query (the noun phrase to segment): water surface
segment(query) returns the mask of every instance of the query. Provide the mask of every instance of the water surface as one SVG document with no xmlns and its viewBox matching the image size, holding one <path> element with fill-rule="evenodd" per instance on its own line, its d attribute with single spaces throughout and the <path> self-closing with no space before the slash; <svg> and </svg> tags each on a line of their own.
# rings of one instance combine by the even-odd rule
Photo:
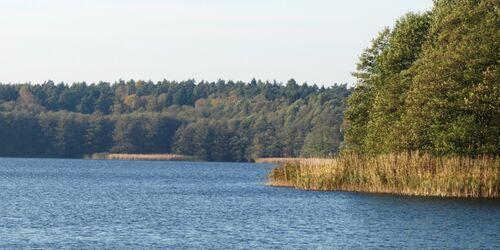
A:
<svg viewBox="0 0 500 250">
<path fill-rule="evenodd" d="M 165 162 L 103 161 L 0 158 L 0 248 L 111 248 L 240 249 L 393 248 L 434 248 L 438 249 L 449 248 L 500 249 L 500 202 L 496 200 L 476 200 L 406 197 L 356 193 L 303 191 L 285 188 L 272 188 L 264 185 L 266 173 L 272 166 L 260 164 Z"/>
</svg>

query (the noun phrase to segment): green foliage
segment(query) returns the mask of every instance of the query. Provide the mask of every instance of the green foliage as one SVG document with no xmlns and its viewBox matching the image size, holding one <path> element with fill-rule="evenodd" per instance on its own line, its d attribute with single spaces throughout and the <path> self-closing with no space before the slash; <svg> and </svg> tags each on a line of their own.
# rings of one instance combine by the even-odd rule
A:
<svg viewBox="0 0 500 250">
<path fill-rule="evenodd" d="M 439 155 L 450 154 L 473 155 L 485 154 L 498 155 L 500 151 L 500 95 L 498 57 L 500 59 L 500 22 L 498 1 L 492 0 L 474 1 L 462 0 L 444 1 L 436 1 L 432 12 L 421 14 L 408 14 L 397 21 L 393 29 L 384 31 L 362 55 L 355 75 L 358 79 L 358 84 L 348 102 L 349 107 L 346 112 L 348 129 L 346 133 L 347 148 L 358 152 L 381 153 L 411 150 L 425 150 Z"/>
</svg>

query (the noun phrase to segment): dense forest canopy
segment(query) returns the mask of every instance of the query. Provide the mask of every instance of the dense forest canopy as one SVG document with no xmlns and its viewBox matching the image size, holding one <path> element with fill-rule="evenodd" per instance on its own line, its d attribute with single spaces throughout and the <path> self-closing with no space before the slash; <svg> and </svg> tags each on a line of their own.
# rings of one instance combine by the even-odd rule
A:
<svg viewBox="0 0 500 250">
<path fill-rule="evenodd" d="M 81 157 L 86 154 L 101 152 L 140 153 L 176 153 L 194 156 L 198 159 L 220 161 L 246 161 L 260 157 L 281 156 L 324 156 L 337 153 L 343 140 L 342 125 L 345 100 L 351 91 L 344 85 L 335 85 L 327 88 L 304 84 L 299 85 L 293 79 L 284 84 L 252 80 L 248 83 L 228 81 L 208 82 L 196 82 L 192 80 L 177 82 L 163 81 L 154 83 L 150 81 L 120 81 L 112 84 L 103 82 L 95 84 L 77 83 L 69 84 L 49 82 L 37 85 L 27 84 L 0 84 L 0 156 L 14 156 Z"/>
<path fill-rule="evenodd" d="M 409 13 L 398 20 L 392 29 L 385 28 L 362 54 L 355 73 L 358 81 L 352 95 L 348 101 L 348 108 L 345 113 L 348 126 L 346 133 L 346 148 L 359 152 L 379 154 L 400 151 L 424 150 L 439 155 L 457 154 L 474 156 L 481 154 L 500 155 L 500 14 L 499 0 L 436 0 L 431 12 L 421 14 Z"/>
</svg>

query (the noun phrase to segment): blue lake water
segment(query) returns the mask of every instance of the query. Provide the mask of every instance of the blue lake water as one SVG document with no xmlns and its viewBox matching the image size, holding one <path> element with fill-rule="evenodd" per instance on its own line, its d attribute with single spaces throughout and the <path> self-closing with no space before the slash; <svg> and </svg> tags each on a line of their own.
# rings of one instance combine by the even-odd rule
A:
<svg viewBox="0 0 500 250">
<path fill-rule="evenodd" d="M 384 195 L 336 192 L 315 192 L 265 186 L 266 174 L 271 165 L 256 164 L 177 162 L 108 161 L 0 158 L 0 248 L 60 248 L 87 249 L 91 248 L 142 249 L 147 248 L 190 249 L 273 249 L 400 248 L 451 248 L 500 249 L 500 200 L 476 200 L 404 197 Z"/>
</svg>

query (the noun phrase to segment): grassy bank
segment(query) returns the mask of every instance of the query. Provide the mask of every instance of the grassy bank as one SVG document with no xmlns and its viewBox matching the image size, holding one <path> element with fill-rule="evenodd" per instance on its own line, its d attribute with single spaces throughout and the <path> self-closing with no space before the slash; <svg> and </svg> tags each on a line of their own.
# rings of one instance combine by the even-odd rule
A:
<svg viewBox="0 0 500 250">
<path fill-rule="evenodd" d="M 332 159 L 302 159 L 295 161 L 290 160 L 273 169 L 269 175 L 269 184 L 273 186 L 283 186 L 301 189 L 350 191 L 388 193 L 403 195 L 455 197 L 484 197 L 489 198 L 500 197 L 500 159 L 488 157 L 471 158 L 463 157 L 434 157 L 427 154 L 410 153 L 406 154 L 395 154 L 372 156 L 356 155 L 352 154 Z"/>
<path fill-rule="evenodd" d="M 188 156 L 184 155 L 172 154 L 126 154 L 106 153 L 95 153 L 90 156 L 85 158 L 90 159 L 94 159 L 117 160 L 149 160 L 170 161 L 185 161 L 194 160 L 193 157 Z"/>
</svg>

